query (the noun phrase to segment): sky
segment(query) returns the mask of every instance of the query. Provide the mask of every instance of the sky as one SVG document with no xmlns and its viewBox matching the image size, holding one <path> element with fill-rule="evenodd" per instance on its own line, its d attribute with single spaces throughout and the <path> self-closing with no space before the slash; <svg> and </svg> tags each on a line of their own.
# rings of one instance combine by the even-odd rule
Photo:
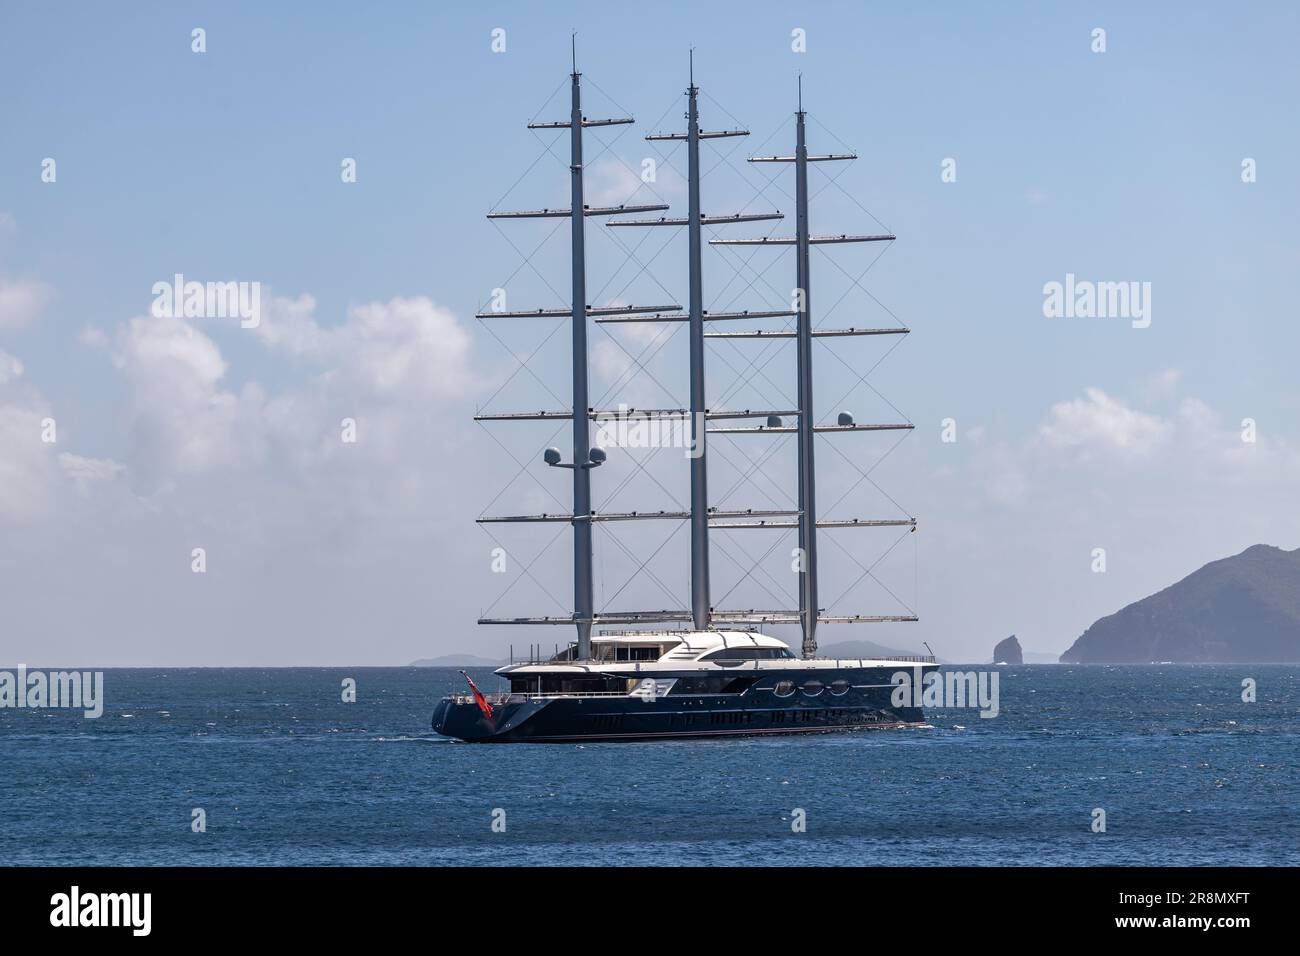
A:
<svg viewBox="0 0 1300 956">
<path fill-rule="evenodd" d="M 567 308 L 568 222 L 489 222 L 487 211 L 568 205 L 567 135 L 525 129 L 529 120 L 565 119 L 573 30 L 588 116 L 635 116 L 637 124 L 587 131 L 586 195 L 591 203 L 664 203 L 685 214 L 684 149 L 642 136 L 681 129 L 691 47 L 704 128 L 748 128 L 751 136 L 705 143 L 704 212 L 793 211 L 793 171 L 745 163 L 746 156 L 792 152 L 800 75 L 812 152 L 856 152 L 856 162 L 815 164 L 810 175 L 813 232 L 895 233 L 894 243 L 815 247 L 809 296 L 815 326 L 906 325 L 908 336 L 818 340 L 816 419 L 913 423 L 913 431 L 819 437 L 819 505 L 827 518 L 916 517 L 916 534 L 860 529 L 821 534 L 822 599 L 829 613 L 917 613 L 918 623 L 821 628 L 821 641 L 861 639 L 978 662 L 1012 632 L 1029 652 L 1061 653 L 1095 620 L 1255 543 L 1300 547 L 1296 218 L 1300 12 L 1286 3 L 970 4 L 584 3 L 44 4 L 0 4 L 0 665 L 60 666 L 397 664 L 453 652 L 486 655 L 572 639 L 571 628 L 479 628 L 476 617 L 568 614 L 571 589 L 568 528 L 476 526 L 476 516 L 566 510 L 568 473 L 542 465 L 542 448 L 567 444 L 563 423 L 475 424 L 475 412 L 564 408 L 570 372 L 567 322 L 474 318 L 502 288 L 511 308 Z M 687 539 L 682 523 L 643 521 L 597 531 L 597 606 L 610 611 L 687 606 Z M 606 406 L 678 407 L 686 403 L 686 340 L 680 327 L 591 326 L 591 395 Z M 686 301 L 685 237 L 676 229 L 616 230 L 587 221 L 589 302 L 664 305 Z M 794 600 L 790 532 L 714 534 L 713 593 L 718 608 L 781 607 Z M 793 507 L 793 440 L 721 435 L 710 443 L 710 504 L 728 508 Z M 710 408 L 792 408 L 791 345 L 725 340 L 708 346 Z M 717 310 L 786 306 L 795 275 L 790 250 L 705 249 L 705 307 Z M 598 509 L 679 509 L 688 500 L 680 449 L 614 449 L 593 482 Z M 154 285 L 185 279 L 259 283 L 260 318 L 155 316 Z M 1071 277 L 1146 289 L 1147 318 L 1045 315 L 1046 287 Z M 792 234 L 789 220 L 712 228 L 707 238 Z"/>
</svg>

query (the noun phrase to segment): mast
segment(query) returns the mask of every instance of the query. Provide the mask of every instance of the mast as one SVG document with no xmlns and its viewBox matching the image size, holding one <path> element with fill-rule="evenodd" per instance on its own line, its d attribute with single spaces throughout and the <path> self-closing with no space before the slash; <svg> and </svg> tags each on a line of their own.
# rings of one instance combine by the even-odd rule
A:
<svg viewBox="0 0 1300 956">
<path fill-rule="evenodd" d="M 703 307 L 702 226 L 783 218 L 780 213 L 738 214 L 727 216 L 704 216 L 701 212 L 700 140 L 750 135 L 746 130 L 700 131 L 698 108 L 698 89 L 693 81 L 693 49 L 690 54 L 686 133 L 651 134 L 645 137 L 647 141 L 687 141 L 688 214 L 686 218 L 663 218 L 655 220 L 610 220 L 608 226 L 687 226 L 689 287 L 687 316 L 689 341 L 689 412 L 693 451 L 690 467 L 690 532 L 691 574 L 690 619 L 695 630 L 705 630 L 712 625 L 709 573 L 709 535 L 710 517 L 707 486 L 707 417 L 705 382 L 705 321 L 710 318 L 739 318 L 734 314 L 720 313 L 708 318 Z M 673 321 L 683 317 L 653 316 L 632 321 Z"/>
<path fill-rule="evenodd" d="M 742 239 L 710 238 L 708 245 L 796 247 L 797 308 L 710 312 L 703 308 L 702 229 L 706 227 L 785 218 L 779 211 L 709 215 L 701 211 L 700 143 L 705 140 L 750 135 L 743 129 L 701 130 L 692 56 L 687 98 L 686 132 L 647 134 L 646 141 L 683 141 L 687 143 L 688 213 L 685 217 L 608 220 L 608 227 L 687 227 L 690 301 L 684 314 L 678 304 L 592 306 L 585 303 L 585 217 L 667 210 L 665 204 L 625 204 L 605 208 L 584 205 L 582 129 L 630 123 L 634 120 L 583 118 L 575 53 L 571 81 L 571 111 L 568 121 L 528 123 L 530 129 L 570 130 L 571 208 L 489 213 L 489 219 L 562 217 L 571 219 L 571 302 L 568 308 L 481 311 L 476 318 L 572 319 L 572 405 L 571 409 L 478 413 L 476 422 L 571 420 L 574 458 L 566 463 L 559 448 L 545 449 L 546 465 L 573 470 L 573 514 L 480 515 L 478 523 L 563 522 L 572 525 L 574 545 L 574 613 L 532 617 L 479 617 L 480 625 L 575 625 L 578 632 L 577 660 L 590 660 L 592 625 L 688 622 L 700 631 L 716 625 L 801 624 L 804 657 L 815 655 L 817 623 L 853 624 L 916 621 L 915 614 L 821 614 L 818 606 L 816 528 L 916 528 L 915 517 L 818 520 L 815 503 L 814 439 L 821 432 L 869 434 L 887 430 L 912 430 L 911 422 L 857 423 L 844 411 L 836 424 L 815 425 L 812 384 L 812 340 L 819 338 L 908 334 L 906 326 L 812 329 L 810 304 L 810 247 L 817 244 L 893 241 L 894 235 L 814 235 L 810 234 L 807 163 L 857 159 L 853 154 L 810 155 L 807 150 L 800 88 L 795 155 L 749 157 L 749 162 L 795 164 L 797 219 L 795 236 Z M 695 453 L 691 463 L 691 507 L 689 511 L 596 512 L 592 508 L 590 470 L 605 461 L 605 451 L 590 445 L 590 422 L 617 419 L 627 408 L 599 409 L 589 406 L 587 323 L 688 323 L 690 409 L 639 410 L 657 419 L 678 419 L 689 413 Z M 595 612 L 592 575 L 592 526 L 599 521 L 689 521 L 691 525 L 691 607 Z M 709 586 L 709 529 L 797 530 L 804 559 L 798 609 L 712 609 Z M 798 435 L 798 511 L 747 508 L 725 510 L 708 508 L 706 435 Z M 707 410 L 705 389 L 705 347 L 709 339 L 797 339 L 797 410 Z M 768 318 L 795 319 L 795 328 L 705 332 L 706 324 Z M 764 426 L 733 425 L 735 419 L 767 419 Z"/>
<path fill-rule="evenodd" d="M 488 219 L 570 218 L 571 227 L 571 301 L 568 309 L 496 310 L 477 313 L 477 319 L 522 318 L 535 319 L 570 318 L 572 326 L 572 408 L 555 416 L 542 412 L 542 417 L 560 417 L 572 420 L 572 461 L 564 464 L 560 450 L 548 447 L 542 457 L 548 466 L 570 469 L 573 473 L 573 514 L 562 517 L 573 527 L 573 614 L 565 619 L 531 619 L 548 623 L 570 622 L 577 628 L 577 660 L 591 659 L 591 633 L 597 616 L 594 608 L 592 526 L 596 518 L 591 501 L 591 470 L 606 461 L 605 450 L 591 447 L 590 423 L 594 413 L 589 400 L 587 321 L 593 316 L 656 313 L 679 310 L 679 305 L 590 307 L 586 301 L 585 242 L 585 219 L 590 216 L 606 216 L 618 213 L 667 210 L 667 204 L 627 204 L 611 207 L 588 207 L 584 195 L 583 128 L 630 124 L 631 118 L 589 119 L 583 116 L 581 104 L 581 76 L 576 66 L 576 39 L 573 45 L 570 115 L 568 121 L 528 123 L 529 129 L 570 130 L 571 208 L 489 213 Z M 480 623 L 499 623 L 494 619 L 480 618 Z"/>
<path fill-rule="evenodd" d="M 594 613 L 590 471 L 590 449 L 585 261 L 585 234 L 583 164 L 583 135 L 580 76 L 577 70 L 575 50 L 571 86 L 570 138 L 571 142 L 571 267 L 573 464 L 573 565 L 574 615 L 578 637 L 577 659 L 586 660 L 591 658 L 591 636 Z"/>
<path fill-rule="evenodd" d="M 807 182 L 807 153 L 800 77 L 795 160 L 796 178 L 796 281 L 798 313 L 796 317 L 797 385 L 799 411 L 797 440 L 799 525 L 798 538 L 801 560 L 799 603 L 803 658 L 812 658 L 816 652 L 816 626 L 819 612 L 817 578 L 814 421 L 812 377 L 808 199 Z"/>
<path fill-rule="evenodd" d="M 818 589 L 817 528 L 840 526 L 840 522 L 818 521 L 816 503 L 815 436 L 818 432 L 845 431 L 866 431 L 913 427 L 909 424 L 856 424 L 848 413 L 841 413 L 835 426 L 816 426 L 813 390 L 812 339 L 836 335 L 906 334 L 907 328 L 882 329 L 812 330 L 810 248 L 812 244 L 893 241 L 894 235 L 811 235 L 809 222 L 808 163 L 857 159 L 855 154 L 809 155 L 806 143 L 806 115 L 802 107 L 802 80 L 799 76 L 796 121 L 796 147 L 793 156 L 750 157 L 750 162 L 793 163 L 796 175 L 796 225 L 794 237 L 777 239 L 714 239 L 710 243 L 726 245 L 794 245 L 796 256 L 796 325 L 792 336 L 796 341 L 797 422 L 794 430 L 797 435 L 798 503 L 797 529 L 800 564 L 798 620 L 802 633 L 802 656 L 810 659 L 817 651 L 816 628 L 820 620 L 831 624 L 845 618 L 820 616 Z M 872 620 L 916 620 L 914 615 L 875 616 Z M 851 620 L 866 620 L 859 614 Z"/>
<path fill-rule="evenodd" d="M 692 50 L 688 94 L 688 171 L 689 325 L 689 386 L 690 426 L 693 442 L 693 455 L 690 466 L 691 494 L 691 598 L 692 624 L 697 631 L 707 629 L 710 622 L 707 470 L 706 459 L 704 340 L 702 281 L 699 130 L 697 96 L 698 90 L 693 81 L 693 54 Z"/>
</svg>

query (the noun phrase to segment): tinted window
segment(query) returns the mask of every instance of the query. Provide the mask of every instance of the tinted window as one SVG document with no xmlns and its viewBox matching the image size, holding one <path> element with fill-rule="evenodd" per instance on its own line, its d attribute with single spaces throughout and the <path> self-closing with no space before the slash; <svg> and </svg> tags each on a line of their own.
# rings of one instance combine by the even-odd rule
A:
<svg viewBox="0 0 1300 956">
<path fill-rule="evenodd" d="M 785 648 L 763 647 L 739 647 L 735 648 L 724 648 L 705 655 L 701 660 L 736 660 L 785 659 L 792 658 L 793 654 Z"/>
<path fill-rule="evenodd" d="M 693 676 L 678 678 L 671 691 L 671 695 L 698 694 L 741 694 L 757 681 L 758 677 L 732 677 L 723 675 L 721 676 Z"/>
<path fill-rule="evenodd" d="M 777 683 L 773 690 L 776 695 L 780 697 L 787 697 L 792 695 L 795 690 L 795 686 L 793 682 L 789 680 L 782 680 Z"/>
<path fill-rule="evenodd" d="M 816 696 L 823 691 L 824 685 L 821 681 L 813 679 L 805 682 L 802 689 L 805 694 L 809 696 Z"/>
<path fill-rule="evenodd" d="M 830 690 L 833 695 L 840 696 L 846 693 L 850 688 L 850 682 L 844 679 L 836 679 L 830 686 Z"/>
<path fill-rule="evenodd" d="M 625 681 L 616 678 L 556 676 L 552 675 L 524 676 L 511 676 L 511 691 L 517 693 L 570 694 L 593 693 L 616 693 L 625 691 Z"/>
</svg>

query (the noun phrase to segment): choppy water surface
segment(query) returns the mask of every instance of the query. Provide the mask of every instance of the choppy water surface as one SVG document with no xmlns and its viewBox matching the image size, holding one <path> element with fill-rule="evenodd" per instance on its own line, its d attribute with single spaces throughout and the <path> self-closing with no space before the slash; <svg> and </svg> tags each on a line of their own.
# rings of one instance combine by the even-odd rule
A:
<svg viewBox="0 0 1300 956">
<path fill-rule="evenodd" d="M 570 745 L 467 745 L 435 737 L 428 727 L 432 703 L 463 680 L 448 669 L 129 669 L 105 671 L 107 707 L 98 721 L 65 711 L 0 710 L 0 863 L 47 864 L 706 864 L 1300 864 L 1300 667 L 1273 665 L 1138 666 L 1028 666 L 1000 668 L 1001 714 L 990 720 L 972 711 L 934 712 L 933 729 L 726 740 Z M 339 687 L 346 676 L 357 680 L 358 702 L 343 704 Z M 1241 702 L 1241 681 L 1258 681 L 1258 703 Z M 207 833 L 191 833 L 192 809 L 206 810 Z M 793 809 L 806 810 L 807 833 L 791 833 Z M 1094 807 L 1107 813 L 1107 833 L 1090 831 Z M 505 810 L 506 833 L 492 832 L 493 810 Z M 490 671 L 472 672 L 486 690 L 496 685 Z"/>
</svg>

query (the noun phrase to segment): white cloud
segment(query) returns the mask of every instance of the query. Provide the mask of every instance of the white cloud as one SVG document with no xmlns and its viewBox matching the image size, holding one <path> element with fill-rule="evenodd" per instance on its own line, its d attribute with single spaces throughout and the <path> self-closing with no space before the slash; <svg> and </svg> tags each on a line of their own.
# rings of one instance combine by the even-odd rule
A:
<svg viewBox="0 0 1300 956">
<path fill-rule="evenodd" d="M 109 459 L 90 458 L 64 452 L 58 455 L 58 462 L 66 476 L 84 492 L 92 483 L 110 481 L 125 472 L 125 466 Z"/>
<path fill-rule="evenodd" d="M 109 344 L 109 338 L 103 331 L 95 327 L 87 325 L 82 328 L 78 335 L 78 339 L 82 344 L 92 348 L 106 348 Z"/>
<path fill-rule="evenodd" d="M 1159 371 L 1147 377 L 1141 390 L 1144 397 L 1151 401 L 1155 401 L 1170 398 L 1176 394 L 1183 378 L 1182 370 L 1172 368 Z"/>
<path fill-rule="evenodd" d="M 314 317 L 315 301 L 305 294 L 295 299 L 275 299 L 255 332 L 271 347 L 330 366 L 333 374 L 376 394 L 396 395 L 408 392 L 459 397 L 473 388 L 475 382 L 469 365 L 471 337 L 450 311 L 435 304 L 428 297 L 394 298 L 385 303 L 375 302 L 350 307 L 344 324 L 323 328 Z"/>
<path fill-rule="evenodd" d="M 594 382 L 604 386 L 593 393 L 593 401 L 598 401 L 605 389 L 611 389 L 615 400 L 637 407 L 656 407 L 671 402 L 671 397 L 655 382 L 662 379 L 666 350 L 658 348 L 671 336 L 674 326 L 651 323 L 620 323 L 595 330 L 590 349 L 590 365 Z M 611 305 L 627 304 L 616 300 Z"/>
<path fill-rule="evenodd" d="M 437 613 L 473 614 L 465 502 L 478 503 L 482 475 L 457 463 L 476 461 L 466 439 L 477 379 L 470 335 L 451 312 L 420 296 L 356 305 L 335 325 L 317 319 L 315 301 L 307 296 L 273 300 L 256 332 L 143 314 L 120 323 L 110 336 L 83 328 L 81 341 L 105 348 L 115 380 L 104 397 L 113 407 L 91 432 L 77 405 L 51 404 L 20 376 L 19 359 L 0 352 L 0 540 L 0 575 L 12 583 L 6 625 L 7 650 L 50 658 L 145 663 L 408 660 L 425 650 L 431 595 L 442 592 Z M 190 549 L 207 548 L 210 574 L 200 580 L 189 573 Z M 41 442 L 42 418 L 58 416 L 58 443 Z M 357 420 L 357 443 L 342 441 L 342 419 Z M 110 642 L 98 624 L 114 621 Z M 248 347 L 263 354 L 248 363 Z M 58 599 L 72 589 L 77 602 Z"/>
<path fill-rule="evenodd" d="M 1050 447 L 1078 449 L 1083 452 L 1106 451 L 1137 455 L 1147 454 L 1168 437 L 1172 429 L 1171 425 L 1157 416 L 1137 411 L 1098 388 L 1088 387 L 1083 398 L 1060 402 L 1051 407 L 1047 420 L 1038 431 L 1044 442 Z"/>
<path fill-rule="evenodd" d="M 57 468 L 51 446 L 41 441 L 42 423 L 48 412 L 36 405 L 11 401 L 0 404 L 0 523 L 28 523 L 40 520 L 48 515 L 57 493 Z"/>
<path fill-rule="evenodd" d="M 644 183 L 638 170 L 610 155 L 606 155 L 588 167 L 584 190 L 585 203 L 594 206 L 613 206 L 631 202 L 642 203 L 658 202 L 660 196 L 670 196 L 681 192 L 681 180 L 667 163 L 659 162 L 656 168 L 654 183 Z"/>
<path fill-rule="evenodd" d="M 43 283 L 33 279 L 7 279 L 0 276 L 0 330 L 12 331 L 27 327 L 38 317 L 51 297 L 51 289 Z"/>
<path fill-rule="evenodd" d="M 129 419 L 133 443 L 131 458 L 133 474 L 141 491 L 150 492 L 182 477 L 201 473 L 213 467 L 238 465 L 254 454 L 260 418 L 261 391 L 251 384 L 238 394 L 220 387 L 228 366 L 212 339 L 184 320 L 146 316 L 133 318 L 118 330 L 112 355 L 127 390 Z"/>
<path fill-rule="evenodd" d="M 16 380 L 22 376 L 24 367 L 20 360 L 0 349 L 0 386 Z"/>
</svg>

